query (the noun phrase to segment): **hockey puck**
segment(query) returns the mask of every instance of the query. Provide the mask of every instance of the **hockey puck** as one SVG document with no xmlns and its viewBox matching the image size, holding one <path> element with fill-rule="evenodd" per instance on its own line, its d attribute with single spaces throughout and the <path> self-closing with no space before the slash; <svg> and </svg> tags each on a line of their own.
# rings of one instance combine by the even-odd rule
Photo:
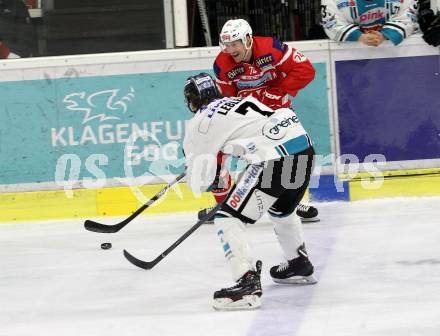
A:
<svg viewBox="0 0 440 336">
<path fill-rule="evenodd" d="M 111 248 L 112 246 L 112 244 L 110 243 L 102 243 L 101 246 L 102 249 L 106 250 Z"/>
</svg>

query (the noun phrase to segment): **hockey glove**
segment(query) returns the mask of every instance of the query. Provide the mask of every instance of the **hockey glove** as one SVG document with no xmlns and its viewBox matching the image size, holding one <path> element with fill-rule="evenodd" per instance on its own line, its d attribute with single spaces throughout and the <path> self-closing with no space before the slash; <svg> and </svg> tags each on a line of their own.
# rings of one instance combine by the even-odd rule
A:
<svg viewBox="0 0 440 336">
<path fill-rule="evenodd" d="M 435 15 L 431 9 L 427 9 L 423 10 L 419 13 L 419 18 L 418 20 L 420 27 L 423 32 L 423 39 L 429 44 L 433 46 L 440 46 L 440 12 Z"/>
<path fill-rule="evenodd" d="M 287 94 L 276 88 L 272 87 L 268 87 L 266 88 L 261 90 L 260 95 L 259 101 L 262 103 L 275 110 L 281 108 L 286 107 L 290 107 L 291 102 Z"/>
<path fill-rule="evenodd" d="M 229 192 L 232 186 L 232 180 L 230 175 L 224 165 L 226 158 L 225 154 L 223 152 L 219 152 L 217 156 L 217 166 L 216 175 L 214 181 L 208 190 L 212 192 L 215 199 L 217 203 L 221 202 L 225 199 Z"/>
<path fill-rule="evenodd" d="M 227 171 L 225 170 L 226 173 L 222 175 L 218 175 L 215 180 L 211 188 L 211 190 L 216 201 L 218 203 L 222 202 L 227 196 L 232 186 L 232 181 L 231 177 Z"/>
</svg>

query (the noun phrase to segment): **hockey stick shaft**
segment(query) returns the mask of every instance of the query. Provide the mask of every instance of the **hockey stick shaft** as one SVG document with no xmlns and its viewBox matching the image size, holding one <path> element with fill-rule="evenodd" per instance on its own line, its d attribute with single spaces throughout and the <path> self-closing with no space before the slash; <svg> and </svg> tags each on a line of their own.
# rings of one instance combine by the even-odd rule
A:
<svg viewBox="0 0 440 336">
<path fill-rule="evenodd" d="M 152 261 L 144 261 L 137 258 L 132 255 L 126 250 L 124 248 L 124 255 L 128 261 L 136 266 L 147 270 L 151 269 L 156 265 L 185 240 L 195 231 L 207 220 L 211 218 L 218 210 L 221 207 L 222 203 L 218 203 L 211 211 L 209 211 L 205 217 L 201 219 L 180 237 L 171 245 L 164 251 Z"/>
<path fill-rule="evenodd" d="M 93 232 L 106 233 L 114 233 L 119 231 L 139 215 L 146 209 L 154 203 L 164 195 L 165 195 L 170 188 L 184 177 L 186 173 L 185 172 L 181 174 L 173 181 L 155 195 L 147 202 L 144 204 L 132 214 L 128 217 L 119 223 L 111 225 L 104 224 L 90 220 L 85 220 L 84 225 L 85 229 Z"/>
</svg>

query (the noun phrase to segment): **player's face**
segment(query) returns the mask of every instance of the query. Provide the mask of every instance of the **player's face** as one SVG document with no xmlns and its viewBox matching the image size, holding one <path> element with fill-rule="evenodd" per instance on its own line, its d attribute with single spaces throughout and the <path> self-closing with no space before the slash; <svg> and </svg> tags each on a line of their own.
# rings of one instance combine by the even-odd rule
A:
<svg viewBox="0 0 440 336">
<path fill-rule="evenodd" d="M 197 104 L 196 106 L 192 101 L 189 106 L 190 110 L 194 113 L 197 112 L 198 108 Z"/>
<path fill-rule="evenodd" d="M 236 63 L 239 63 L 243 61 L 245 57 L 246 53 L 246 49 L 242 41 L 238 40 L 236 41 L 224 43 L 226 48 L 225 47 L 225 51 L 231 55 Z"/>
</svg>

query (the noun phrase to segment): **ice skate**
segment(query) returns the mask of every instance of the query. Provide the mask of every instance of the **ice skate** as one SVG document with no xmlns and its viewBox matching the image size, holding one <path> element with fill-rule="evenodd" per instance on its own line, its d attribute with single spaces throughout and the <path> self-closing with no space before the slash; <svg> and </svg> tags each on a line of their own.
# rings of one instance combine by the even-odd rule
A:
<svg viewBox="0 0 440 336">
<path fill-rule="evenodd" d="M 302 204 L 301 203 L 297 206 L 296 213 L 300 218 L 302 223 L 317 222 L 321 220 L 317 217 L 318 215 L 318 209 L 310 205 Z"/>
<path fill-rule="evenodd" d="M 283 262 L 278 265 L 271 267 L 270 274 L 274 282 L 278 283 L 287 284 L 301 284 L 305 285 L 314 284 L 318 281 L 313 277 L 314 268 L 307 256 L 304 245 L 303 245 L 298 248 L 299 257 Z"/>
<path fill-rule="evenodd" d="M 256 266 L 256 271 L 251 270 L 247 272 L 238 280 L 236 285 L 231 287 L 219 290 L 214 293 L 214 300 L 213 307 L 217 310 L 250 310 L 259 308 L 261 305 L 261 300 L 262 292 L 260 278 L 262 263 L 261 261 L 257 261 Z"/>
</svg>

